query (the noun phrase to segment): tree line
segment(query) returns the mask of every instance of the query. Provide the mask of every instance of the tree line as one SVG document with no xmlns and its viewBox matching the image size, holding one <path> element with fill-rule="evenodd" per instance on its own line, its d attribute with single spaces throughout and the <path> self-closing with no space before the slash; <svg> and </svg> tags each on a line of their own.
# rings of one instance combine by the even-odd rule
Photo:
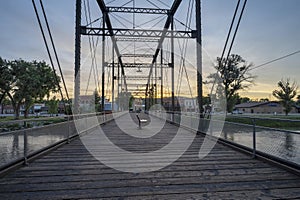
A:
<svg viewBox="0 0 300 200">
<path fill-rule="evenodd" d="M 231 54 L 228 59 L 222 59 L 218 57 L 214 66 L 217 72 L 211 74 L 207 77 L 209 81 L 205 83 L 213 83 L 217 76 L 220 78 L 225 91 L 225 95 L 227 106 L 227 112 L 232 112 L 235 105 L 241 103 L 246 102 L 250 100 L 250 98 L 240 98 L 238 91 L 247 89 L 253 84 L 256 77 L 250 73 L 254 65 L 251 63 L 249 63 L 239 55 L 235 54 Z M 293 105 L 298 104 L 300 105 L 300 95 L 297 96 L 297 101 L 295 102 L 294 100 L 297 94 L 297 90 L 298 88 L 296 82 L 291 82 L 289 78 L 285 79 L 287 80 L 281 79 L 277 84 L 278 88 L 272 92 L 273 96 L 283 105 L 284 111 L 287 116 L 292 109 Z"/>
<path fill-rule="evenodd" d="M 19 119 L 20 115 L 20 109 L 23 104 L 24 106 L 24 118 L 28 117 L 29 110 L 36 101 L 42 101 L 45 97 L 49 99 L 51 93 L 55 93 L 59 91 L 60 78 L 45 61 L 26 61 L 22 59 L 12 60 L 5 60 L 0 57 L 0 104 L 7 97 L 8 97 L 14 109 L 16 119 Z"/>
</svg>

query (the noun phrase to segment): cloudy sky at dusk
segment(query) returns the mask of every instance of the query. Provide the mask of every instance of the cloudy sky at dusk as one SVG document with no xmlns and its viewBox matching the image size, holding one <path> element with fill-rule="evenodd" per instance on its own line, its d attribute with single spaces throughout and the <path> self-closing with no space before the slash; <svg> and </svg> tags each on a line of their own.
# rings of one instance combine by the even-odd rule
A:
<svg viewBox="0 0 300 200">
<path fill-rule="evenodd" d="M 240 54 L 244 59 L 252 63 L 256 66 L 266 62 L 296 51 L 300 50 L 300 0 L 248 0 L 244 15 L 235 42 L 232 53 Z M 12 0 L 1 2 L 0 13 L 0 24 L 1 28 L 0 37 L 0 57 L 11 60 L 21 58 L 27 60 L 49 60 L 44 46 L 42 38 L 34 12 L 31 0 Z M 237 0 L 202 0 L 202 19 L 203 47 L 204 51 L 203 56 L 203 72 L 205 77 L 212 72 L 212 61 L 221 54 Z M 75 0 L 43 0 L 46 10 L 51 28 L 70 93 L 73 93 L 74 51 Z M 240 92 L 244 96 L 248 96 L 254 98 L 272 98 L 271 93 L 276 87 L 276 83 L 282 78 L 289 78 L 300 84 L 300 53 L 263 67 L 253 70 L 252 74 L 257 76 L 255 83 L 248 91 Z M 89 73 L 90 65 L 89 45 L 87 37 L 83 37 L 82 50 L 82 88 L 86 88 L 86 81 Z M 189 0 L 183 0 L 181 7 L 175 17 L 179 21 L 185 22 L 188 4 Z M 101 13 L 94 0 L 89 0 L 92 12 L 91 17 L 93 19 L 101 18 Z M 122 21 L 117 14 L 110 17 L 117 28 L 124 28 L 118 21 Z M 136 0 L 136 7 L 154 7 L 144 0 Z M 109 5 L 114 6 L 119 6 L 129 1 L 116 0 Z M 163 17 L 156 20 L 158 21 L 156 29 L 161 29 L 165 21 Z M 141 14 L 135 18 L 137 24 L 142 24 L 148 19 L 143 19 Z M 160 7 L 167 8 L 165 5 L 156 0 L 151 1 Z M 101 49 L 99 44 L 99 59 L 98 63 L 101 64 Z M 164 4 L 171 5 L 172 0 L 166 0 Z M 194 55 L 187 58 L 192 62 L 194 61 Z M 191 27 L 194 27 L 194 21 L 195 17 L 193 15 Z M 189 50 L 188 55 L 194 54 L 194 50 Z M 85 20 L 83 15 L 83 24 L 86 24 Z M 106 4 L 111 0 L 105 0 Z M 132 21 L 132 15 L 128 17 Z M 108 52 L 112 48 L 108 46 Z M 190 43 L 189 47 L 195 44 Z M 131 7 L 132 3 L 127 5 Z M 121 49 L 126 47 L 120 46 Z M 98 21 L 95 25 L 99 25 Z"/>
</svg>

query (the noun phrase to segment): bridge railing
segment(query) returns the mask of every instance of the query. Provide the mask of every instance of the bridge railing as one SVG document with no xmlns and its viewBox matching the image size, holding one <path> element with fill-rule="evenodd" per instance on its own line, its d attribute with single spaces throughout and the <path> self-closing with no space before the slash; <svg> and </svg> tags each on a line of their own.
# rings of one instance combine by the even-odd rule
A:
<svg viewBox="0 0 300 200">
<path fill-rule="evenodd" d="M 221 120 L 215 120 L 204 118 L 200 119 L 198 113 L 171 112 L 163 113 L 159 111 L 155 111 L 150 114 L 166 119 L 171 122 L 194 130 L 214 137 L 229 144 L 242 149 L 252 154 L 253 157 L 260 156 L 291 166 L 296 167 L 300 167 L 300 130 L 288 130 L 277 128 L 273 128 L 260 125 L 261 124 L 269 124 L 265 122 L 281 124 L 288 123 L 294 125 L 296 123 L 300 126 L 300 120 L 255 117 L 249 116 L 240 116 L 236 117 L 229 115 L 237 119 L 242 119 L 248 121 L 247 124 L 232 122 Z M 223 127 L 221 132 L 215 130 L 220 130 L 221 125 Z"/>
<path fill-rule="evenodd" d="M 85 114 L 69 116 L 64 116 L 65 121 L 49 125 L 39 126 L 41 127 L 35 126 L 31 128 L 24 128 L 31 124 L 30 127 L 34 124 L 36 125 L 39 120 L 54 119 L 52 118 L 45 118 L 21 120 L 15 121 L 13 123 L 19 123 L 25 126 L 20 130 L 4 132 L 0 133 L 0 172 L 12 166 L 22 163 L 27 164 L 28 159 L 36 156 L 61 144 L 69 142 L 73 138 L 80 135 L 85 133 L 94 128 L 100 124 L 104 123 L 122 114 L 123 113 L 116 113 L 112 114 L 98 113 L 92 113 L 90 114 Z M 4 122 L 7 123 L 11 123 L 13 122 Z"/>
</svg>

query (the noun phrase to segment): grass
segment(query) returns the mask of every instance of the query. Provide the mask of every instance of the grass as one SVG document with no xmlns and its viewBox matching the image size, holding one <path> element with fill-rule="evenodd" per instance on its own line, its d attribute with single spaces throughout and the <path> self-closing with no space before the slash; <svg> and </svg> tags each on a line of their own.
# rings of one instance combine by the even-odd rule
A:
<svg viewBox="0 0 300 200">
<path fill-rule="evenodd" d="M 273 128 L 283 129 L 292 130 L 300 130 L 300 116 L 284 116 L 282 115 L 278 116 L 267 115 L 269 116 L 263 115 L 265 116 L 260 115 L 242 116 L 232 116 L 228 115 L 226 118 L 226 121 L 231 122 L 254 125 L 253 124 L 253 122 L 251 118 L 259 118 L 255 120 L 255 124 L 258 126 L 268 127 Z M 291 121 L 281 121 L 278 119 L 293 120 L 299 120 L 299 122 Z M 250 118 L 245 118 L 247 117 L 252 117 Z"/>
<path fill-rule="evenodd" d="M 12 121 L 16 120 L 14 116 L 1 116 L 0 118 L 0 122 L 5 122 Z M 27 118 L 24 118 L 24 116 L 20 116 L 19 120 L 30 119 L 35 118 L 37 117 L 31 116 Z"/>
<path fill-rule="evenodd" d="M 26 128 L 30 128 L 35 127 L 44 126 L 48 125 L 63 122 L 67 120 L 65 118 L 57 117 L 50 118 L 48 117 L 32 117 L 26 118 L 27 122 L 26 120 L 26 125 L 22 120 L 22 119 L 26 119 L 24 117 L 20 118 L 20 120 L 15 120 L 14 117 L 0 117 L 1 121 L 0 122 L 2 122 L 0 125 L 0 132 L 5 132 L 18 130 Z M 30 121 L 30 119 L 34 119 L 34 121 Z"/>
</svg>

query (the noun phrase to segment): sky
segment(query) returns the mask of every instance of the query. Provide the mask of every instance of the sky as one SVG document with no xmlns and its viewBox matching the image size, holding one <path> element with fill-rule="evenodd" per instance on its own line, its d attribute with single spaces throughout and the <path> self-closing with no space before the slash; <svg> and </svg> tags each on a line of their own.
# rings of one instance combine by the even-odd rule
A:
<svg viewBox="0 0 300 200">
<path fill-rule="evenodd" d="M 239 54 L 248 62 L 256 66 L 285 55 L 300 50 L 300 0 L 248 0 L 244 14 L 233 46 L 232 53 Z M 44 60 L 49 61 L 39 28 L 31 0 L 12 0 L 1 2 L 0 13 L 0 57 L 10 60 L 21 58 L 27 60 Z M 202 25 L 203 57 L 203 78 L 214 72 L 213 63 L 216 57 L 220 57 L 225 41 L 237 0 L 202 0 Z M 67 84 L 72 97 L 73 92 L 75 24 L 75 0 L 43 0 L 47 15 Z M 251 71 L 252 75 L 256 76 L 255 83 L 249 90 L 239 92 L 243 96 L 247 96 L 253 99 L 267 98 L 275 100 L 271 93 L 276 88 L 278 80 L 289 78 L 300 85 L 300 53 L 287 58 Z M 92 92 L 97 84 L 92 78 L 86 90 L 91 67 L 91 57 L 89 49 L 88 37 L 82 36 L 81 94 Z M 188 71 L 191 86 L 194 91 L 196 86 L 194 69 L 195 63 L 195 43 L 189 40 L 186 57 Z M 155 29 L 161 29 L 166 18 L 162 17 L 154 19 L 155 16 L 136 15 L 134 20 L 137 27 L 142 24 L 146 28 L 150 27 L 157 22 Z M 124 18 L 133 22 L 133 15 L 112 14 L 111 19 L 115 28 L 123 28 L 124 24 L 130 27 L 134 25 L 122 19 Z M 175 25 L 178 30 L 184 29 L 178 21 L 185 22 L 189 4 L 189 0 L 184 0 L 174 18 L 178 20 Z M 149 52 L 149 47 L 154 48 L 157 46 L 150 43 L 148 46 L 136 44 L 134 49 L 131 44 L 120 44 L 119 48 L 130 53 L 138 49 L 145 53 Z M 91 11 L 91 16 L 93 20 L 102 16 L 95 0 L 89 0 Z M 145 0 L 135 0 L 136 7 L 154 7 Z M 163 5 L 157 0 L 151 0 L 156 5 L 165 9 L 173 0 L 165 0 Z M 121 6 L 129 0 L 116 0 L 108 5 L 113 6 Z M 178 63 L 180 59 L 180 45 L 183 41 L 179 41 L 176 45 L 176 52 Z M 107 61 L 111 62 L 111 45 L 107 42 Z M 97 63 L 101 65 L 101 44 L 97 49 Z M 195 17 L 193 12 L 191 27 L 195 27 Z M 83 11 L 82 24 L 86 24 L 85 17 Z M 169 49 L 168 42 L 165 43 L 166 53 Z M 94 26 L 99 26 L 100 22 L 96 22 Z M 105 0 L 106 4 L 112 0 Z M 126 6 L 133 6 L 132 2 Z M 174 75 L 178 75 L 179 68 Z M 182 94 L 187 87 L 183 87 Z M 170 77 L 164 77 L 170 81 Z"/>
</svg>

